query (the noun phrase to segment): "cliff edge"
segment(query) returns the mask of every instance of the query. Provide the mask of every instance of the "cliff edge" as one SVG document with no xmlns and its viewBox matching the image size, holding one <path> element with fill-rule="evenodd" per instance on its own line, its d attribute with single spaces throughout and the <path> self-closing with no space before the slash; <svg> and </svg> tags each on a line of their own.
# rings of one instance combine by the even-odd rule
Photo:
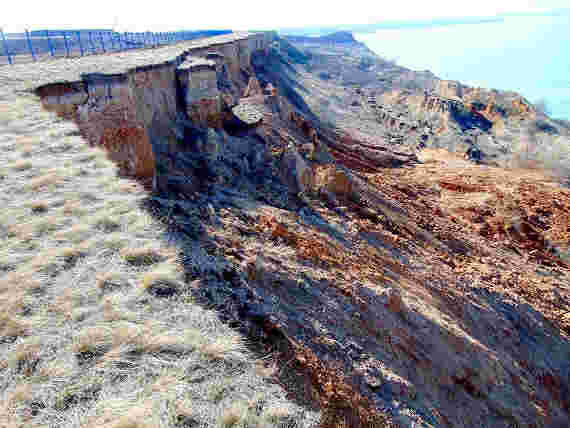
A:
<svg viewBox="0 0 570 428">
<path fill-rule="evenodd" d="M 105 149 L 121 175 L 134 178 L 149 192 L 143 203 L 152 218 L 170 232 L 179 265 L 175 281 L 161 270 L 144 277 L 129 310 L 164 309 L 197 301 L 259 348 L 276 356 L 275 370 L 263 373 L 287 392 L 290 417 L 271 418 L 262 400 L 248 400 L 223 423 L 337 427 L 425 426 L 564 427 L 570 415 L 569 230 L 570 192 L 544 170 L 500 167 L 499 157 L 477 145 L 483 155 L 475 157 L 474 137 L 511 129 L 513 122 L 533 119 L 536 111 L 521 98 L 487 99 L 484 93 L 441 81 L 428 72 L 415 73 L 372 56 L 366 47 L 338 34 L 324 43 L 284 40 L 273 33 L 232 34 L 146 53 L 144 57 L 114 56 L 107 71 L 95 57 L 82 58 L 62 76 L 46 75 L 52 63 L 33 70 L 15 67 L 0 71 L 0 78 L 13 92 L 34 90 L 44 108 L 75 124 L 83 142 Z M 72 352 L 69 367 L 99 367 L 112 360 L 129 376 L 139 353 L 154 352 L 152 363 L 185 359 L 199 347 L 197 337 L 188 348 L 144 340 L 142 329 L 135 349 L 106 345 L 91 349 L 85 341 Z M 205 373 L 202 361 L 171 376 L 181 391 Z M 132 270 L 163 259 L 162 253 L 122 253 Z M 195 411 L 190 418 L 166 418 L 157 425 L 212 424 L 215 418 Z M 29 420 L 48 420 L 56 403 L 33 404 L 24 404 Z M 215 353 L 219 344 L 207 347 L 207 359 L 237 371 L 241 360 Z M 11 362 L 0 369 L 32 376 L 36 368 Z M 165 415 L 177 413 L 167 409 L 179 396 L 159 397 L 155 403 Z M 465 145 L 454 153 L 441 148 L 457 135 Z M 180 330 L 164 328 L 163 332 L 173 344 Z M 16 269 L 0 290 L 17 285 Z M 184 318 L 171 317 L 168 324 L 183 329 Z M 233 389 L 231 382 L 220 386 L 214 396 Z M 87 320 L 98 315 L 90 311 L 71 319 Z M 104 221 L 101 230 L 114 230 Z"/>
</svg>

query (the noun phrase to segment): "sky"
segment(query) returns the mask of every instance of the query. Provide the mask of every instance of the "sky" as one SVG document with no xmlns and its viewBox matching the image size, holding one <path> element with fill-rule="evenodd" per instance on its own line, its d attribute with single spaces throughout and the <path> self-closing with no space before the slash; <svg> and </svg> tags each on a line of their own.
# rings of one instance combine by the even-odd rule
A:
<svg viewBox="0 0 570 428">
<path fill-rule="evenodd" d="M 38 0 L 26 1 L 4 0 L 0 17 L 0 27 L 6 32 L 18 32 L 28 29 L 56 28 L 61 29 L 88 28 L 113 28 L 118 31 L 167 31 L 201 29 L 205 28 L 242 30 L 253 29 L 277 29 L 281 27 L 293 27 L 372 23 L 394 20 L 424 20 L 454 17 L 491 17 L 499 14 L 524 12 L 537 13 L 568 7 L 568 0 L 484 0 L 470 1 L 444 0 L 420 1 L 414 0 L 389 2 L 353 0 L 346 2 L 314 0 L 264 0 L 230 1 L 220 0 L 211 3 L 207 1 L 179 1 L 166 0 L 139 2 L 120 0 L 98 0 L 94 2 L 81 2 L 77 0 Z"/>
</svg>

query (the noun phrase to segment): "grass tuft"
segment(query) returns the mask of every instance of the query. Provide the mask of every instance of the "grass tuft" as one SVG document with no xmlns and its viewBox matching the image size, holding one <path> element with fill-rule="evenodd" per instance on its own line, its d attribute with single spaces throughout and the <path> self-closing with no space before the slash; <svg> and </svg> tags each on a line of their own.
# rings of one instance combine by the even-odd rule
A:
<svg viewBox="0 0 570 428">
<path fill-rule="evenodd" d="M 41 214 L 47 212 L 49 207 L 49 203 L 46 201 L 35 201 L 30 204 L 31 213 L 36 214 Z"/>
<path fill-rule="evenodd" d="M 27 160 L 23 160 L 21 161 L 15 162 L 15 163 L 11 165 L 12 170 L 17 171 L 25 171 L 33 168 L 33 165 L 31 161 Z"/>
<path fill-rule="evenodd" d="M 93 327 L 89 327 L 80 332 L 80 335 L 77 337 L 72 349 L 80 365 L 102 356 L 111 348 L 113 340 L 111 331 L 107 328 L 97 326 Z"/>
<path fill-rule="evenodd" d="M 9 364 L 16 372 L 30 377 L 35 371 L 40 362 L 40 352 L 41 348 L 39 344 L 33 343 L 25 343 L 25 342 L 17 345 L 9 359 Z"/>
<path fill-rule="evenodd" d="M 109 233 L 114 232 L 120 229 L 121 225 L 118 220 L 110 216 L 105 214 L 95 219 L 94 224 L 97 229 L 105 233 Z"/>
<path fill-rule="evenodd" d="M 57 172 L 49 172 L 45 174 L 38 177 L 34 178 L 27 182 L 26 186 L 26 190 L 31 192 L 46 191 L 51 191 L 55 190 L 56 185 L 59 184 L 62 178 Z"/>
<path fill-rule="evenodd" d="M 180 294 L 183 284 L 179 279 L 177 275 L 165 270 L 158 270 L 145 273 L 143 276 L 141 283 L 141 288 L 148 293 L 157 297 L 171 297 Z"/>
<path fill-rule="evenodd" d="M 127 248 L 120 252 L 124 260 L 129 264 L 133 266 L 149 266 L 160 262 L 165 260 L 165 256 L 158 249 L 152 248 Z"/>
<path fill-rule="evenodd" d="M 6 312 L 0 314 L 0 343 L 9 343 L 15 341 L 18 337 L 27 336 L 30 332 L 29 323 L 22 321 L 12 314 L 6 311 Z"/>
<path fill-rule="evenodd" d="M 122 273 L 118 272 L 105 272 L 98 275 L 96 279 L 96 285 L 102 292 L 106 293 L 110 292 L 129 286 L 127 276 Z"/>
</svg>

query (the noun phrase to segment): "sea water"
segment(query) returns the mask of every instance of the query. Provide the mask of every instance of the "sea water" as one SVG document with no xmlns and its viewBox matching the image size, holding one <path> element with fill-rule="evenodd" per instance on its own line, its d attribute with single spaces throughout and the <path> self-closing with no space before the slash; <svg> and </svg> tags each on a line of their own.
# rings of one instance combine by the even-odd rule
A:
<svg viewBox="0 0 570 428">
<path fill-rule="evenodd" d="M 400 65 L 415 70 L 429 70 L 442 79 L 457 80 L 467 85 L 519 92 L 531 102 L 546 100 L 552 117 L 570 120 L 570 13 L 556 16 L 509 16 L 498 22 L 450 25 L 416 28 L 383 29 L 372 33 L 354 33 L 356 38 L 382 57 L 395 60 Z"/>
</svg>

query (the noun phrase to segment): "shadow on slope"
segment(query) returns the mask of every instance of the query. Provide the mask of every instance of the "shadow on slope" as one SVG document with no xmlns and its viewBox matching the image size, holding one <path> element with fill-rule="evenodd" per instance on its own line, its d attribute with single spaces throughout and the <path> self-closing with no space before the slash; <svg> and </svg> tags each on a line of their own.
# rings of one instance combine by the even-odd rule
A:
<svg viewBox="0 0 570 428">
<path fill-rule="evenodd" d="M 262 204 L 260 193 L 240 193 L 214 186 L 193 202 L 148 200 L 154 214 L 167 220 L 186 237 L 180 239 L 181 256 L 185 262 L 188 283 L 201 303 L 217 310 L 226 321 L 247 334 L 258 353 L 276 349 L 280 354 L 275 380 L 287 388 L 300 404 L 323 408 L 323 426 L 386 426 L 388 418 L 407 427 L 415 423 L 439 426 L 476 425 L 482 422 L 489 426 L 505 427 L 534 421 L 560 427 L 570 411 L 568 379 L 570 372 L 570 344 L 540 313 L 500 292 L 489 292 L 457 277 L 445 262 L 456 257 L 476 257 L 481 250 L 474 245 L 442 245 L 431 239 L 417 240 L 418 229 L 405 214 L 389 218 L 378 204 L 379 220 L 374 223 L 351 208 L 342 216 L 317 197 L 310 201 L 310 208 L 294 197 L 283 198 L 288 189 L 273 179 L 264 189 Z"/>
</svg>

